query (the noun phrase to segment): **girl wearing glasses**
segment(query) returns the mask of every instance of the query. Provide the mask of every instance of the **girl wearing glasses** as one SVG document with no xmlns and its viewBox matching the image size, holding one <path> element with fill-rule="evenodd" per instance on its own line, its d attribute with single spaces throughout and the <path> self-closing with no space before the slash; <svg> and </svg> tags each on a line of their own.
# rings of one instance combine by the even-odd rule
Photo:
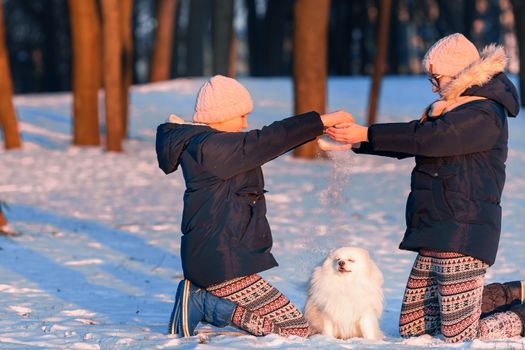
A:
<svg viewBox="0 0 525 350">
<path fill-rule="evenodd" d="M 332 139 L 354 145 L 356 153 L 402 158 L 415 157 L 415 165 L 411 177 L 411 191 L 407 200 L 406 215 L 407 229 L 399 248 L 418 252 L 407 283 L 400 314 L 400 334 L 404 337 L 441 333 L 446 342 L 460 342 L 477 338 L 490 339 L 524 335 L 525 311 L 523 282 L 513 282 L 483 286 L 486 271 L 495 261 L 501 228 L 501 196 L 505 179 L 505 163 L 507 156 L 508 130 L 507 117 L 515 117 L 519 111 L 516 89 L 504 73 L 507 59 L 503 48 L 493 44 L 486 47 L 479 53 L 475 46 L 461 34 L 456 33 L 441 39 L 432 46 L 424 57 L 423 64 L 432 84 L 432 90 L 441 96 L 427 108 L 420 119 L 411 122 L 378 124 L 366 127 L 351 123 L 329 128 L 325 131 Z"/>
</svg>

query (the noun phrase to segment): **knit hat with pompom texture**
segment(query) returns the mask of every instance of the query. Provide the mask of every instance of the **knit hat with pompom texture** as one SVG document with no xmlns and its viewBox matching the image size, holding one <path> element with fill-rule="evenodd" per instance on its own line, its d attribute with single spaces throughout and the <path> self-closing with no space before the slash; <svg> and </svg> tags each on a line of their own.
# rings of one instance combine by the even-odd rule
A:
<svg viewBox="0 0 525 350">
<path fill-rule="evenodd" d="M 216 75 L 206 82 L 201 88 L 198 94 L 195 105 L 195 112 L 193 115 L 193 122 L 208 124 L 222 122 L 237 118 L 250 113 L 253 109 L 253 103 L 250 94 L 246 88 L 236 80 L 231 78 L 220 75 Z"/>
<path fill-rule="evenodd" d="M 469 41 L 466 37 L 459 33 L 455 33 L 445 37 L 436 42 L 427 52 L 423 60 L 423 66 L 428 74 L 454 77 L 471 64 L 480 59 L 479 53 L 473 43 Z"/>
</svg>

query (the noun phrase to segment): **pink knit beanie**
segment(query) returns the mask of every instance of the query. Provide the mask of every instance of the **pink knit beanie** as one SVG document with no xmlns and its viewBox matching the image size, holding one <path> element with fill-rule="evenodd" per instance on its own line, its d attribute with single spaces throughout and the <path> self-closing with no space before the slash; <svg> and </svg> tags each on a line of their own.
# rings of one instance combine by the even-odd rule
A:
<svg viewBox="0 0 525 350">
<path fill-rule="evenodd" d="M 457 33 L 444 37 L 435 43 L 427 52 L 423 60 L 423 66 L 428 74 L 449 76 L 454 77 L 460 73 L 461 71 L 474 62 L 480 59 L 479 53 L 473 43 L 469 41 L 466 37 L 459 33 Z"/>
<path fill-rule="evenodd" d="M 225 76 L 217 75 L 206 82 L 201 88 L 198 94 L 195 106 L 195 112 L 193 115 L 193 122 L 208 124 L 226 121 L 240 117 L 249 113 L 253 110 L 253 103 L 250 94 L 246 88 L 236 80 Z"/>
</svg>

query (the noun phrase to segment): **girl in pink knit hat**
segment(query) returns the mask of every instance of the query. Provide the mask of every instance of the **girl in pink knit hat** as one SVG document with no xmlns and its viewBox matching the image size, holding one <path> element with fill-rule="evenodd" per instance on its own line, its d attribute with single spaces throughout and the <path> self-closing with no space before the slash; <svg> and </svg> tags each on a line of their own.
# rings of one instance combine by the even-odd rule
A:
<svg viewBox="0 0 525 350">
<path fill-rule="evenodd" d="M 516 89 L 504 73 L 507 58 L 502 47 L 490 44 L 479 53 L 475 46 L 461 34 L 453 34 L 438 41 L 429 50 L 422 61 L 434 91 L 441 96 L 427 108 L 421 118 L 410 122 L 377 124 L 366 127 L 351 123 L 330 128 L 325 132 L 334 140 L 354 145 L 356 153 L 402 158 L 413 157 L 416 163 L 411 176 L 411 188 L 406 207 L 406 231 L 399 248 L 418 252 L 407 283 L 400 314 L 400 334 L 404 337 L 441 333 L 447 343 L 478 339 L 505 338 L 525 334 L 525 285 L 519 281 L 483 286 L 486 270 L 495 260 L 501 229 L 501 208 L 500 203 L 505 177 L 505 162 L 507 158 L 508 129 L 507 117 L 515 117 L 519 111 Z"/>
<path fill-rule="evenodd" d="M 193 122 L 189 124 L 174 116 L 166 123 L 158 126 L 156 148 L 159 166 L 167 174 L 174 172 L 180 164 L 186 183 L 182 221 L 181 259 L 185 279 L 178 286 L 168 332 L 182 336 L 191 336 L 200 321 L 222 327 L 230 324 L 256 335 L 273 333 L 306 337 L 309 331 L 307 322 L 300 311 L 281 293 L 257 274 L 262 271 L 275 267 L 277 263 L 270 251 L 272 246 L 272 237 L 266 214 L 264 182 L 261 165 L 323 134 L 323 128 L 354 120 L 351 115 L 342 111 L 321 115 L 311 112 L 277 121 L 259 130 L 241 132 L 247 125 L 247 116 L 254 108 L 249 92 L 236 80 L 222 76 L 214 76 L 201 87 L 196 101 Z"/>
</svg>

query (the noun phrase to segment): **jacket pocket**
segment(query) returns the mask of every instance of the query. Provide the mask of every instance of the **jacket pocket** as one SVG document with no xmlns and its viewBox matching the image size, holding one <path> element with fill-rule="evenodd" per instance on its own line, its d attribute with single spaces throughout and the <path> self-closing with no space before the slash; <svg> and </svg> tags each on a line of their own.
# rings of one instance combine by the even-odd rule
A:
<svg viewBox="0 0 525 350">
<path fill-rule="evenodd" d="M 459 177 L 460 166 L 457 164 L 445 164 L 438 169 L 438 177 L 440 180 L 442 187 L 440 192 L 442 201 L 448 210 L 453 219 L 459 221 L 466 221 L 468 216 L 469 206 L 468 189 L 466 188 L 470 184 L 460 181 L 460 175 Z"/>
<path fill-rule="evenodd" d="M 264 198 L 264 195 L 267 191 L 263 189 L 253 188 L 244 188 L 239 190 L 235 193 L 239 202 L 241 214 L 241 222 L 244 223 L 240 228 L 239 237 L 239 243 L 243 244 L 251 236 L 256 235 L 256 227 L 258 212 L 257 214 L 257 209 L 259 201 Z"/>
<path fill-rule="evenodd" d="M 438 176 L 438 166 L 434 164 L 423 164 L 415 167 L 412 174 L 412 181 L 411 186 L 412 190 L 432 190 L 433 183 Z"/>
<path fill-rule="evenodd" d="M 458 208 L 456 201 L 457 195 L 449 188 L 456 188 L 452 184 L 457 182 L 457 176 L 458 166 L 451 164 L 439 165 L 441 164 L 430 163 L 432 164 L 420 164 L 414 170 L 412 189 L 420 193 L 421 197 L 423 192 L 424 199 L 420 197 L 416 204 L 418 207 L 414 210 L 427 212 L 427 214 L 433 221 L 449 221 L 454 218 L 458 212 Z"/>
</svg>

